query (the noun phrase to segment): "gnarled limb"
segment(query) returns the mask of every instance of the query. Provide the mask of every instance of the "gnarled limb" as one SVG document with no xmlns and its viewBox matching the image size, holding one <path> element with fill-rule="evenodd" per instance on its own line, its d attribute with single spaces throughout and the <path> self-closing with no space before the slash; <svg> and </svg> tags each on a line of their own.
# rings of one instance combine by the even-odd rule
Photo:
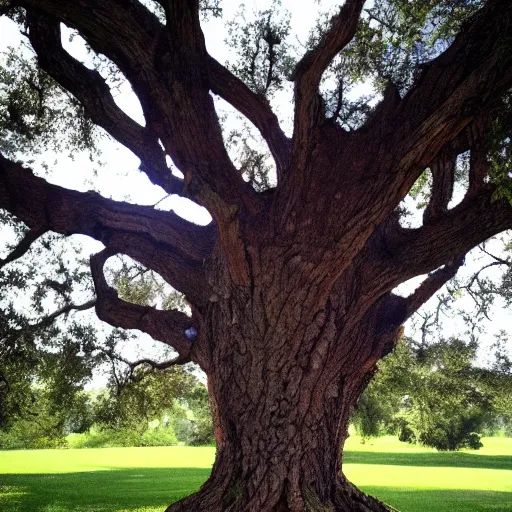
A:
<svg viewBox="0 0 512 512">
<path fill-rule="evenodd" d="M 352 39 L 356 31 L 361 12 L 364 4 L 364 0 L 346 0 L 339 13 L 332 18 L 330 27 L 316 46 L 305 54 L 296 67 L 292 78 L 295 82 L 295 108 L 294 131 L 292 151 L 294 162 L 310 150 L 310 142 L 319 118 L 321 103 L 319 95 L 319 86 L 322 75 L 332 60 Z"/>
<path fill-rule="evenodd" d="M 433 180 L 430 199 L 423 215 L 423 220 L 425 224 L 431 222 L 441 215 L 446 212 L 453 193 L 453 189 L 455 176 L 456 156 L 441 154 L 430 164 L 430 168 Z"/>
<path fill-rule="evenodd" d="M 193 304 L 202 304 L 209 297 L 204 281 L 203 261 L 211 251 L 215 235 L 213 228 L 198 226 L 181 218 L 172 212 L 159 211 L 147 206 L 134 205 L 110 200 L 92 192 L 82 193 L 50 184 L 19 164 L 0 155 L 0 206 L 16 216 L 31 228 L 43 225 L 49 230 L 65 235 L 86 234 L 108 246 L 123 243 L 125 248 L 123 252 L 159 274 L 176 289 L 184 293 Z"/>
<path fill-rule="evenodd" d="M 192 326 L 192 319 L 180 311 L 176 310 L 161 310 L 148 306 L 143 306 L 127 302 L 119 298 L 116 290 L 109 286 L 104 275 L 103 268 L 107 259 L 116 254 L 116 250 L 108 248 L 92 256 L 90 261 L 91 265 L 91 271 L 97 295 L 96 312 L 100 319 L 116 327 L 127 329 L 138 329 L 148 334 L 154 339 L 168 344 L 178 352 L 179 357 L 175 364 L 184 363 L 190 361 L 192 343 L 185 337 L 185 330 Z"/>
<path fill-rule="evenodd" d="M 106 130 L 112 137 L 132 151 L 141 161 L 141 168 L 148 176 L 153 183 L 160 186 L 168 193 L 182 194 L 183 181 L 173 176 L 166 163 L 165 154 L 160 146 L 156 135 L 133 120 L 116 105 L 108 86 L 97 71 L 89 69 L 65 51 L 62 46 L 60 25 L 57 19 L 34 10 L 28 10 L 27 15 L 30 42 L 37 54 L 39 65 L 65 89 L 75 96 L 82 104 L 88 117 L 96 124 Z"/>
<path fill-rule="evenodd" d="M 10 252 L 6 258 L 0 260 L 0 269 L 7 264 L 21 257 L 28 252 L 32 244 L 41 236 L 49 230 L 43 225 L 39 225 L 41 226 L 36 226 L 28 231 L 23 238 L 14 249 Z"/>
<path fill-rule="evenodd" d="M 407 297 L 407 303 L 406 318 L 408 318 L 414 313 L 438 291 L 443 286 L 451 279 L 455 276 L 459 269 L 463 265 L 465 255 L 457 257 L 451 262 L 430 274 L 411 295 Z"/>
<path fill-rule="evenodd" d="M 276 164 L 278 181 L 283 171 L 289 165 L 290 151 L 290 141 L 280 127 L 277 117 L 272 110 L 266 98 L 251 91 L 248 86 L 210 55 L 208 63 L 210 81 L 212 92 L 220 96 L 252 122 L 268 145 Z"/>
</svg>

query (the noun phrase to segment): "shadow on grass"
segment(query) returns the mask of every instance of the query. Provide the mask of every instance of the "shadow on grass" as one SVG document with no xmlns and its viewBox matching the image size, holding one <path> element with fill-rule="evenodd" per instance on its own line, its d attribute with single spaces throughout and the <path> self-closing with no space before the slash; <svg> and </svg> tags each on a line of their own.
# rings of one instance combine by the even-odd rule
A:
<svg viewBox="0 0 512 512">
<path fill-rule="evenodd" d="M 182 468 L 178 469 L 131 468 L 117 470 L 62 474 L 38 474 L 0 475 L 0 509 L 4 512 L 101 512 L 163 511 L 167 505 L 197 490 L 209 475 L 209 469 Z M 439 512 L 512 512 L 512 492 L 497 492 L 458 490 L 420 490 L 408 488 L 373 486 L 364 486 L 364 490 L 404 512 L 434 511 Z"/>
<path fill-rule="evenodd" d="M 210 468 L 123 468 L 101 471 L 48 474 L 0 474 L 0 511 L 7 512 L 160 512 L 169 504 L 197 490 L 207 478 L 210 472 Z M 376 486 L 362 486 L 365 491 L 376 496 L 403 512 L 435 511 L 440 512 L 512 512 L 512 493 L 477 490 L 445 489 L 422 489 Z M 483 456 L 464 453 L 393 453 L 349 452 L 345 453 L 345 463 L 350 464 L 450 467 L 512 470 L 512 458 L 505 456 Z M 374 479 L 378 483 L 378 471 Z"/>
<path fill-rule="evenodd" d="M 435 489 L 416 489 L 408 488 L 373 486 L 365 486 L 361 488 L 367 493 L 377 497 L 402 512 L 512 512 L 512 492 L 502 492 L 478 490 L 471 490 L 451 489 L 447 490 Z"/>
<path fill-rule="evenodd" d="M 379 452 L 370 452 L 344 451 L 344 463 L 362 464 L 393 465 L 406 466 L 437 467 L 474 468 L 512 470 L 512 457 L 501 455 L 481 455 L 462 452 L 409 453 Z"/>
<path fill-rule="evenodd" d="M 115 470 L 72 473 L 46 474 L 0 474 L 0 511 L 5 512 L 105 512 L 132 511 L 139 509 L 159 510 L 163 511 L 167 505 L 197 490 L 209 476 L 211 469 L 185 468 L 131 468 Z"/>
</svg>

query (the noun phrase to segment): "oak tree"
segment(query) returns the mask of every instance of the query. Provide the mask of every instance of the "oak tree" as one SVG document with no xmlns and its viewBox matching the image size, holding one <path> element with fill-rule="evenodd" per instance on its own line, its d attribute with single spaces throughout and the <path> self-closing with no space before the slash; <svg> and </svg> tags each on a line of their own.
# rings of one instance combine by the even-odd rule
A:
<svg viewBox="0 0 512 512">
<path fill-rule="evenodd" d="M 329 19 L 321 21 L 296 63 L 287 53 L 287 30 L 266 12 L 240 32 L 232 31 L 239 60 L 230 70 L 207 52 L 200 16 L 219 14 L 219 3 L 194 0 L 75 0 L 1 0 L 1 12 L 19 23 L 37 57 L 37 65 L 21 67 L 26 80 L 3 101 L 4 131 L 0 161 L 0 206 L 29 227 L 21 241 L 2 265 L 21 257 L 45 232 L 88 235 L 105 245 L 90 261 L 97 317 L 116 327 L 140 330 L 177 350 L 177 357 L 166 365 L 196 362 L 206 373 L 216 432 L 217 456 L 210 478 L 198 492 L 170 506 L 167 511 L 385 511 L 388 507 L 358 490 L 343 474 L 343 450 L 350 412 L 370 379 L 379 360 L 392 351 L 405 320 L 457 273 L 469 249 L 512 226 L 510 182 L 510 88 L 512 84 L 512 5 L 508 0 L 378 1 L 365 7 L 365 0 L 346 0 Z M 82 141 L 88 142 L 95 124 L 141 159 L 140 170 L 166 193 L 185 197 L 206 208 L 214 219 L 208 226 L 198 226 L 170 212 L 53 185 L 16 160 L 38 135 L 50 145 L 55 138 L 50 125 L 67 120 L 74 111 Z M 191 315 L 177 309 L 160 309 L 127 301 L 106 281 L 104 267 L 109 257 L 126 255 L 159 275 L 187 299 Z M 103 73 L 71 56 L 62 44 L 63 25 L 78 32 L 103 67 L 113 66 L 129 82 L 140 103 L 146 124 L 139 124 L 118 107 Z M 221 98 L 256 128 L 269 151 L 268 159 L 243 146 L 245 158 L 233 158 L 213 97 Z M 403 226 L 400 203 L 427 170 L 430 187 L 421 227 Z M 270 98 L 288 79 L 293 87 L 293 121 L 289 137 L 281 127 Z M 450 204 L 462 154 L 468 155 L 466 192 L 457 207 Z M 429 274 L 415 291 L 405 298 L 392 292 L 399 284 L 423 274 Z M 361 80 L 373 82 L 375 99 L 351 98 L 350 90 Z M 275 166 L 275 183 L 261 182 L 270 158 Z M 4 82 L 15 85 L 19 74 L 11 73 Z M 166 156 L 183 177 L 171 172 Z"/>
</svg>

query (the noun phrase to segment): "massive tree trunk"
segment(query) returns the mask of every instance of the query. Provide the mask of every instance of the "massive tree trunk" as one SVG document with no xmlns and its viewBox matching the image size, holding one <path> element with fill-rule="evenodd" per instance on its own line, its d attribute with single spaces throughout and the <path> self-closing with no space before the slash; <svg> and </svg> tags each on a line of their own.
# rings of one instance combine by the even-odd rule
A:
<svg viewBox="0 0 512 512">
<path fill-rule="evenodd" d="M 386 506 L 356 490 L 343 476 L 342 453 L 350 413 L 375 369 L 377 361 L 392 350 L 404 321 L 456 273 L 469 249 L 498 233 L 512 227 L 512 207 L 496 197 L 483 144 L 500 108 L 498 101 L 512 86 L 511 25 L 512 5 L 509 0 L 487 0 L 444 53 L 422 67 L 406 95 L 389 83 L 380 102 L 358 130 L 346 130 L 326 114 L 319 86 L 326 68 L 353 38 L 365 1 L 346 0 L 315 47 L 305 54 L 293 71 L 295 120 L 291 139 L 284 134 L 268 102 L 207 53 L 201 28 L 198 0 L 161 0 L 167 22 L 163 24 L 138 1 L 106 2 L 99 0 L 20 0 L 11 4 L 25 8 L 28 34 L 41 68 L 82 103 L 87 116 L 141 159 L 140 170 L 167 193 L 184 196 L 207 208 L 214 220 L 209 227 L 195 226 L 171 212 L 109 200 L 96 194 L 65 190 L 37 177 L 12 159 L 0 155 L 0 205 L 30 226 L 28 234 L 0 266 L 23 255 L 40 235 L 49 230 L 66 235 L 82 233 L 102 242 L 106 248 L 91 259 L 98 317 L 114 326 L 142 330 L 178 351 L 175 361 L 144 363 L 158 368 L 193 360 L 207 372 L 217 437 L 217 457 L 211 477 L 198 493 L 169 507 L 168 512 L 287 511 L 385 511 Z M 211 92 L 221 97 L 246 117 L 260 132 L 276 165 L 277 184 L 272 190 L 256 191 L 228 156 Z M 107 259 L 117 253 L 128 255 L 158 274 L 187 298 L 193 315 L 127 303 L 107 283 L 102 267 Z M 139 98 L 146 122 L 142 127 L 118 108 L 103 77 L 69 55 L 62 46 L 61 23 L 79 31 L 94 51 L 109 58 L 125 76 Z M 406 229 L 398 223 L 400 203 L 427 166 L 433 177 L 430 197 L 420 229 Z M 449 209 L 458 154 L 471 151 L 467 194 L 457 207 Z M 408 297 L 398 297 L 392 291 L 407 279 L 429 273 L 424 282 Z M 169 155 L 185 179 L 174 178 L 165 161 Z"/>
<path fill-rule="evenodd" d="M 253 286 L 249 288 L 233 285 L 226 272 L 218 281 L 218 292 L 203 314 L 205 341 L 203 345 L 208 382 L 215 422 L 217 454 L 211 477 L 199 492 L 169 507 L 168 511 L 336 511 L 385 511 L 388 507 L 362 493 L 346 480 L 342 472 L 342 456 L 351 410 L 371 377 L 376 363 L 393 344 L 399 323 L 389 324 L 385 329 L 367 296 L 363 301 L 350 289 L 351 305 L 345 288 L 326 298 L 321 298 L 321 290 L 304 273 L 304 266 L 292 259 L 280 258 L 276 247 L 260 252 L 260 260 L 249 257 Z M 249 246 L 248 252 L 254 255 L 256 251 Z"/>
</svg>

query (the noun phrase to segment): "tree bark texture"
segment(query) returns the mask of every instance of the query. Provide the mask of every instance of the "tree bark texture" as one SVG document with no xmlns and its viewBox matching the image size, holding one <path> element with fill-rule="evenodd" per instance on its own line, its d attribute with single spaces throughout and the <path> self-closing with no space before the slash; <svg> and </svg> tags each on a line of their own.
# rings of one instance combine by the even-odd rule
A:
<svg viewBox="0 0 512 512">
<path fill-rule="evenodd" d="M 225 272 L 217 285 L 224 290 L 204 311 L 205 335 L 203 350 L 207 351 L 209 388 L 214 414 L 217 448 L 217 456 L 211 477 L 199 492 L 168 508 L 168 512 L 185 511 L 388 511 L 385 505 L 363 494 L 345 479 L 342 473 L 342 452 L 347 433 L 350 412 L 367 383 L 384 351 L 389 350 L 399 331 L 396 323 L 384 329 L 376 314 L 365 312 L 361 306 L 359 312 L 347 317 L 347 297 L 344 290 L 330 297 L 326 304 L 319 305 L 316 289 L 295 266 L 299 263 L 284 259 L 277 248 L 268 248 L 260 257 L 252 259 L 251 272 L 259 276 L 251 289 L 230 285 Z M 361 300 L 351 295 L 354 303 Z M 357 314 L 367 317 L 364 322 Z"/>
<path fill-rule="evenodd" d="M 512 3 L 508 0 L 490 0 L 470 19 L 445 52 L 422 67 L 410 90 L 402 97 L 391 83 L 361 128 L 348 132 L 325 114 L 318 86 L 328 64 L 353 39 L 364 4 L 363 0 L 346 0 L 315 48 L 305 54 L 293 72 L 295 117 L 292 138 L 286 137 L 268 102 L 207 53 L 201 29 L 198 0 L 158 0 L 165 12 L 164 24 L 137 0 L 110 1 L 96 0 L 15 0 L 7 8 L 24 8 L 29 39 L 42 69 L 81 103 L 87 116 L 141 159 L 140 170 L 166 192 L 186 197 L 207 208 L 214 220 L 209 227 L 197 226 L 168 211 L 113 201 L 94 193 L 82 193 L 52 185 L 11 159 L 0 154 L 0 206 L 24 222 L 31 230 L 0 266 L 23 256 L 33 242 L 48 230 L 68 236 L 79 232 L 102 242 L 106 248 L 90 260 L 97 298 L 95 305 L 99 318 L 117 327 L 141 330 L 176 349 L 179 357 L 163 366 L 194 361 L 207 373 L 217 441 L 217 457 L 211 476 L 199 492 L 169 507 L 167 512 L 283 512 L 386 511 L 390 508 L 359 491 L 343 477 L 342 455 L 350 412 L 375 370 L 377 362 L 392 350 L 405 320 L 456 274 L 469 250 L 490 237 L 512 227 L 512 208 L 504 199 L 496 199 L 483 144 L 502 98 L 512 85 Z M 278 183 L 274 189 L 257 193 L 228 156 L 211 92 L 220 96 L 250 121 L 263 138 L 276 165 Z M 158 274 L 187 298 L 192 315 L 123 302 L 105 280 L 102 266 L 113 254 L 126 254 Z M 139 99 L 146 122 L 142 127 L 119 109 L 104 78 L 67 54 L 61 43 L 61 23 L 78 31 L 94 51 L 107 57 L 128 80 Z M 399 204 L 427 167 L 433 175 L 431 192 L 421 228 L 407 229 L 399 224 Z M 456 156 L 470 150 L 469 190 L 460 204 L 450 210 Z M 392 292 L 400 284 L 423 273 L 429 275 L 409 297 L 399 297 Z M 165 160 L 169 156 L 184 178 L 174 178 Z M 183 333 L 193 326 L 198 336 L 190 341 Z"/>
</svg>

